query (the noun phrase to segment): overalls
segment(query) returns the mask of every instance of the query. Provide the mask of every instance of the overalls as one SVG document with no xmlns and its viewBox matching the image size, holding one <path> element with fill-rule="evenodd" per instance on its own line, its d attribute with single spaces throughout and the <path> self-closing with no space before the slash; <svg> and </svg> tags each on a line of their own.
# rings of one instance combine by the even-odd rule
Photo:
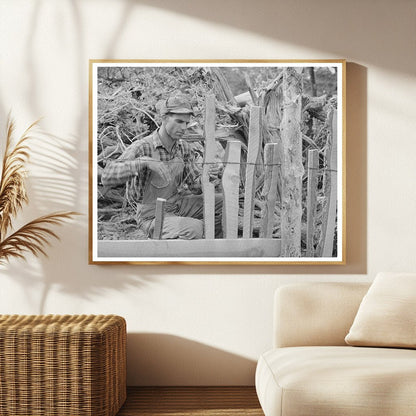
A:
<svg viewBox="0 0 416 416">
<path fill-rule="evenodd" d="M 183 195 L 179 193 L 179 187 L 181 186 L 185 164 L 183 160 L 176 156 L 168 162 L 160 161 L 160 157 L 158 151 L 153 151 L 153 159 L 165 164 L 170 172 L 166 181 L 151 170 L 149 179 L 144 190 L 142 203 L 138 209 L 138 216 L 142 226 L 147 232 L 150 239 L 153 234 L 156 202 L 157 198 L 161 198 L 166 199 L 164 219 L 162 233 L 162 239 L 201 239 L 203 236 L 203 199 L 202 195 Z"/>
</svg>

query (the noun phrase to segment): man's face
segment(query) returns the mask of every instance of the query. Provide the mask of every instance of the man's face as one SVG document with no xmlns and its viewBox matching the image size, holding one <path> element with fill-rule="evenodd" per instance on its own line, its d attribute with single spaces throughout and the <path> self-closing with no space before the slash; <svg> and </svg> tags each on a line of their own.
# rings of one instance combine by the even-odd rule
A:
<svg viewBox="0 0 416 416">
<path fill-rule="evenodd" d="M 176 140 L 181 139 L 183 135 L 188 126 L 191 116 L 188 114 L 168 114 L 164 122 L 165 124 L 165 129 L 168 134 L 172 139 Z"/>
</svg>

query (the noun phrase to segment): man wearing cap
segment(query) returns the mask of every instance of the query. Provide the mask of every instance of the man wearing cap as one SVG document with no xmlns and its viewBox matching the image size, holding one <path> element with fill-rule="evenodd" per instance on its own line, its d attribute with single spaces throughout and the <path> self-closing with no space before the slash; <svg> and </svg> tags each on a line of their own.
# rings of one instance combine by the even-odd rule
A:
<svg viewBox="0 0 416 416">
<path fill-rule="evenodd" d="M 182 95 L 174 95 L 163 101 L 158 103 L 158 110 L 162 117 L 162 123 L 159 129 L 148 136 L 132 143 L 122 154 L 118 159 L 107 164 L 102 175 L 102 182 L 104 186 L 118 185 L 127 183 L 127 196 L 131 202 L 137 205 L 137 218 L 141 227 L 151 236 L 153 232 L 156 202 L 157 198 L 166 199 L 164 220 L 162 234 L 162 239 L 197 239 L 203 237 L 203 223 L 202 219 L 203 203 L 201 192 L 201 164 L 197 164 L 193 153 L 188 143 L 182 139 L 190 121 L 193 111 L 190 102 Z M 219 168 L 213 165 L 210 169 L 210 175 L 214 177 L 218 176 Z M 217 201 L 217 212 L 221 202 Z"/>
</svg>

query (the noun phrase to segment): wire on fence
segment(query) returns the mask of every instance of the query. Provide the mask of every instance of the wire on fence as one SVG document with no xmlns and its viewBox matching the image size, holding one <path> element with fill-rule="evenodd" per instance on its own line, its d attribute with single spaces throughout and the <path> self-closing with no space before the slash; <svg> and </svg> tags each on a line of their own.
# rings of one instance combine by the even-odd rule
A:
<svg viewBox="0 0 416 416">
<path fill-rule="evenodd" d="M 259 166 L 263 167 L 268 166 L 278 166 L 280 167 L 284 165 L 281 163 L 264 163 L 242 162 L 225 162 L 219 161 L 217 162 L 195 162 L 196 165 L 202 167 L 206 165 L 212 165 L 217 166 L 221 163 L 229 165 L 238 165 L 249 166 L 247 165 L 255 166 Z M 307 167 L 308 170 L 328 171 L 337 172 L 338 172 L 338 169 L 321 168 Z M 157 160 L 153 161 L 157 163 L 170 164 L 172 165 L 177 164 L 183 164 L 183 162 L 179 161 L 178 162 L 174 161 L 155 161 Z"/>
</svg>

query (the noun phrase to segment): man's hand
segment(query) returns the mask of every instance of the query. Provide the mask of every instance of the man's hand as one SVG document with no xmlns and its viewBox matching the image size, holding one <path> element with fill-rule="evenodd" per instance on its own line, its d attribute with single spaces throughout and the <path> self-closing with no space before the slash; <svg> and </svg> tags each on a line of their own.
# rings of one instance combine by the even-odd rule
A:
<svg viewBox="0 0 416 416">
<path fill-rule="evenodd" d="M 223 170 L 223 168 L 222 164 L 217 163 L 209 166 L 208 173 L 210 180 L 213 180 L 221 178 Z"/>
<path fill-rule="evenodd" d="M 169 182 L 170 177 L 170 173 L 166 164 L 155 159 L 146 157 L 147 158 L 141 158 L 141 162 L 150 170 L 155 174 L 156 178 L 151 182 L 156 186 L 166 186 Z"/>
</svg>

